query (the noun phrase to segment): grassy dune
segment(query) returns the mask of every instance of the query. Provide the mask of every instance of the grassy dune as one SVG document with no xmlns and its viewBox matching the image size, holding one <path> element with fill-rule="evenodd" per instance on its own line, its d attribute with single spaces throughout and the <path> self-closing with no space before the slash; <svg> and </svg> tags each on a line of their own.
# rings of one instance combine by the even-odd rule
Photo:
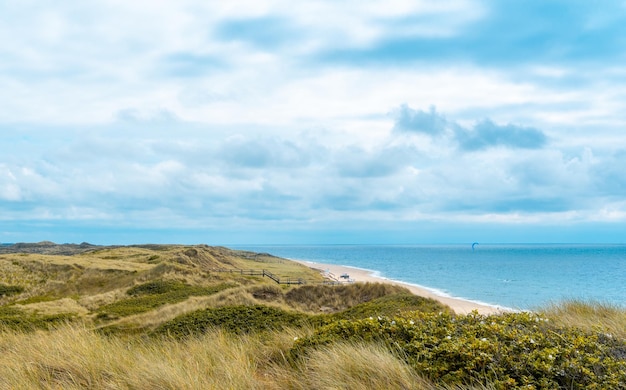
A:
<svg viewBox="0 0 626 390">
<path fill-rule="evenodd" d="M 496 316 L 456 315 L 436 301 L 414 296 L 402 288 L 384 284 L 323 285 L 320 274 L 299 264 L 271 256 L 205 246 L 84 247 L 77 254 L 0 253 L 0 389 L 323 389 L 396 388 L 427 389 L 592 388 L 603 389 L 626 388 L 626 310 L 593 302 L 566 302 L 545 308 L 535 313 L 516 313 Z M 266 277 L 245 275 L 237 270 L 268 270 L 282 279 L 306 279 L 306 285 L 280 285 Z"/>
</svg>

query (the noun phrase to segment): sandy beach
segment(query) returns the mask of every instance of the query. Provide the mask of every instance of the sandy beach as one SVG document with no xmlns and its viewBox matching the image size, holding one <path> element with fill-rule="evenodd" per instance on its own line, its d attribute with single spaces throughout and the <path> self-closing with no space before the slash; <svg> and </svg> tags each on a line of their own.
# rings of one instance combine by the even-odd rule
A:
<svg viewBox="0 0 626 390">
<path fill-rule="evenodd" d="M 352 282 L 379 282 L 402 286 L 408 289 L 416 295 L 434 299 L 448 306 L 458 314 L 466 314 L 475 310 L 481 314 L 491 314 L 504 312 L 508 309 L 481 304 L 466 300 L 438 295 L 426 289 L 417 286 L 374 276 L 370 271 L 351 267 L 328 264 L 294 260 L 311 268 L 318 270 L 323 273 L 328 277 L 341 281 Z M 345 274 L 349 275 L 349 281 L 340 277 Z"/>
</svg>

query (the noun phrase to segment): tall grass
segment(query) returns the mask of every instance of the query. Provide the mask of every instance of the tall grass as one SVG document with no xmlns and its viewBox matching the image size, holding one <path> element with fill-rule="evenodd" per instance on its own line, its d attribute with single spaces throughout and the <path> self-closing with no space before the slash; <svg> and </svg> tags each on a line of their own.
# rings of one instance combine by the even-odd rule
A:
<svg viewBox="0 0 626 390">
<path fill-rule="evenodd" d="M 612 304 L 593 301 L 570 300 L 556 304 L 552 304 L 540 310 L 557 325 L 577 327 L 588 331 L 609 333 L 622 339 L 626 339 L 626 309 Z"/>
<path fill-rule="evenodd" d="M 443 313 L 459 324 L 463 317 L 454 315 L 438 303 L 410 295 L 407 290 L 392 285 L 360 283 L 340 286 L 307 285 L 298 287 L 279 286 L 262 278 L 210 271 L 215 268 L 266 268 L 283 277 L 302 277 L 310 281 L 320 275 L 298 264 L 274 258 L 245 257 L 223 248 L 172 246 L 110 249 L 73 256 L 55 256 L 12 254 L 0 256 L 0 389 L 363 389 L 390 388 L 439 389 L 419 375 L 419 366 L 407 356 L 424 351 L 414 343 L 403 349 L 398 347 L 402 335 L 393 332 L 390 324 L 388 345 L 343 334 L 331 341 L 314 345 L 301 355 L 291 354 L 294 346 L 320 332 L 322 324 L 336 325 L 404 315 L 414 311 L 425 313 Z M 625 308 L 594 302 L 568 301 L 540 309 L 548 335 L 558 332 L 562 339 L 579 333 L 571 328 L 579 328 L 606 344 L 611 358 L 626 360 L 626 312 Z M 458 335 L 444 352 L 461 351 L 459 362 L 466 363 L 490 345 L 483 342 L 501 325 L 495 320 L 458 329 Z M 184 322 L 186 332 L 180 337 L 154 336 L 154 330 L 188 317 L 198 321 Z M 482 383 L 488 377 L 478 372 L 478 389 L 496 389 L 497 383 Z M 536 339 L 523 338 L 528 353 L 537 353 Z M 109 317 L 97 318 L 97 314 L 111 312 L 118 308 L 129 311 Z M 442 346 L 442 335 L 436 334 L 432 340 L 432 346 Z M 512 336 L 506 351 L 520 344 L 518 338 Z M 446 389 L 471 389 L 462 385 L 446 388 L 445 381 L 437 384 Z M 428 372 L 436 362 L 420 360 Z M 464 335 L 474 329 L 492 333 Z M 511 331 L 521 336 L 525 326 Z M 548 358 L 556 352 L 547 344 Z M 225 289 L 206 290 L 216 286 L 229 286 Z M 533 320 L 527 330 L 537 325 Z M 503 341 L 495 337 L 492 344 Z"/>
<path fill-rule="evenodd" d="M 254 337 L 236 338 L 218 330 L 212 331 L 202 337 L 181 341 L 142 339 L 129 340 L 121 338 L 107 337 L 78 326 L 64 326 L 51 332 L 24 333 L 3 331 L 0 338 L 0 388 L 7 389 L 211 389 L 231 388 L 236 389 L 259 388 L 255 377 L 258 363 L 265 355 L 262 340 Z"/>
<path fill-rule="evenodd" d="M 313 312 L 326 311 L 334 312 L 343 310 L 361 303 L 365 302 L 388 295 L 400 293 L 410 293 L 407 289 L 402 287 L 384 283 L 355 283 L 353 284 L 334 286 L 312 285 L 307 285 L 289 290 L 285 295 L 285 299 L 287 303 L 302 310 Z"/>
<path fill-rule="evenodd" d="M 312 353 L 304 360 L 300 362 L 295 370 L 282 367 L 275 369 L 273 374 L 276 383 L 280 388 L 303 389 L 434 389 L 435 387 L 416 373 L 410 366 L 393 355 L 388 348 L 380 344 L 351 343 L 345 342 L 318 349 Z"/>
<path fill-rule="evenodd" d="M 0 332 L 0 389 L 180 389 L 285 389 L 432 389 L 430 385 L 382 346 L 361 344 L 340 344 L 320 350 L 297 366 L 290 365 L 285 356 L 297 335 L 302 335 L 303 330 L 287 330 L 270 334 L 237 336 L 215 329 L 201 336 L 182 340 L 142 338 L 124 338 L 104 336 L 79 325 L 65 325 L 49 332 L 26 333 L 6 330 Z"/>
<path fill-rule="evenodd" d="M 344 340 L 320 346 L 294 361 L 289 352 L 297 339 L 308 337 L 316 331 L 312 328 L 286 328 L 280 331 L 236 335 L 232 332 L 216 328 L 209 328 L 203 333 L 190 337 L 179 338 L 134 336 L 129 334 L 108 335 L 90 329 L 84 324 L 73 322 L 50 330 L 24 331 L 6 328 L 0 330 L 0 389 L 235 389 L 433 389 L 438 388 L 471 389 L 463 386 L 455 387 L 436 386 L 427 381 L 400 355 L 401 351 L 375 342 L 349 341 Z M 626 328 L 623 310 L 579 303 L 565 303 L 562 308 L 552 307 L 550 324 L 556 325 L 556 317 L 563 315 L 562 320 L 569 326 L 585 326 L 581 318 L 594 319 L 590 326 L 594 329 L 601 325 L 606 330 L 610 323 L 616 331 Z M 497 388 L 485 383 L 479 389 Z"/>
</svg>

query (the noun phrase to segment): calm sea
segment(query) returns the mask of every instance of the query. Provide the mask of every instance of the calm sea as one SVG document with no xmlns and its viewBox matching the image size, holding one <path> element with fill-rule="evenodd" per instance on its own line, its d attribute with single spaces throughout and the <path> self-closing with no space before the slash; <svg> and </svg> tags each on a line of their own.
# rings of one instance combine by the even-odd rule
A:
<svg viewBox="0 0 626 390">
<path fill-rule="evenodd" d="M 484 303 L 518 309 L 532 309 L 565 299 L 593 300 L 626 307 L 626 245 L 564 245 L 540 244 L 509 245 L 479 244 L 472 249 L 471 245 L 402 246 L 347 245 L 297 246 L 236 246 L 232 248 L 270 253 L 279 257 L 355 267 L 374 271 L 381 277 L 413 284 L 431 289 L 440 294 L 467 299 Z"/>
</svg>

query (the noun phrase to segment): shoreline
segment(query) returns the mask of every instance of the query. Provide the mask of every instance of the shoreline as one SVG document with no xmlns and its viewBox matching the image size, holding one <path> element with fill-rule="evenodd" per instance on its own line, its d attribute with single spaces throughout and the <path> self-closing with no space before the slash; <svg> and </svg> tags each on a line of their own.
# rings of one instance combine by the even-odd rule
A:
<svg viewBox="0 0 626 390">
<path fill-rule="evenodd" d="M 377 276 L 375 271 L 368 270 L 354 267 L 300 260 L 289 259 L 325 274 L 333 274 L 334 278 L 329 275 L 324 276 L 328 278 L 340 281 L 340 275 L 347 274 L 350 276 L 349 282 L 370 282 L 385 283 L 405 287 L 414 294 L 422 297 L 434 299 L 448 306 L 457 314 L 468 314 L 475 310 L 482 315 L 495 314 L 514 311 L 512 309 L 476 302 L 470 300 L 442 295 L 438 294 L 427 288 L 408 283 Z"/>
</svg>

